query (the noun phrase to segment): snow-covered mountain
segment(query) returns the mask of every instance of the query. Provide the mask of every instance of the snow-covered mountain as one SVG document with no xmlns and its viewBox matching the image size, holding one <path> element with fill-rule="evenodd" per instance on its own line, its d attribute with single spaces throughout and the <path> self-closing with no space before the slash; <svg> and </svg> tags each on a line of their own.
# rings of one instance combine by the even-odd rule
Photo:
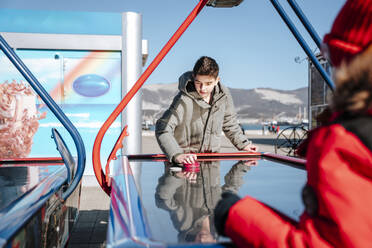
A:
<svg viewBox="0 0 372 248">
<path fill-rule="evenodd" d="M 277 116 L 283 118 L 295 118 L 299 113 L 299 111 L 303 112 L 304 107 L 307 107 L 308 89 L 306 86 L 295 90 L 280 90 L 268 88 L 243 89 L 229 88 L 231 93 L 238 116 L 238 117 L 242 123 L 251 122 L 257 122 L 274 118 Z M 164 110 L 169 107 L 173 98 L 178 93 L 178 83 L 172 83 L 170 84 L 155 84 L 145 85 L 142 87 L 143 95 L 143 114 L 145 119 L 148 120 L 153 121 L 160 117 Z"/>
</svg>

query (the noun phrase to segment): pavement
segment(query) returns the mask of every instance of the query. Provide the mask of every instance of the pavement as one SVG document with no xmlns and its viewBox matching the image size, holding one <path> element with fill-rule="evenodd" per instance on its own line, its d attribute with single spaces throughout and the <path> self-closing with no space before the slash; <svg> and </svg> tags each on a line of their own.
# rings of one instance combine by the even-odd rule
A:
<svg viewBox="0 0 372 248">
<path fill-rule="evenodd" d="M 85 248 L 94 248 L 105 247 L 106 235 L 108 222 L 110 199 L 102 189 L 94 184 L 95 180 L 94 176 L 84 176 L 80 202 L 80 212 L 77 222 L 74 227 L 69 241 L 67 247 L 72 248 L 76 248 L 80 247 Z M 249 133 L 249 130 L 246 134 L 252 142 L 258 146 L 260 152 L 271 152 L 275 154 L 276 134 L 272 134 L 264 135 L 256 133 Z M 155 154 L 162 153 L 152 132 L 146 132 L 142 137 L 142 154 Z M 237 150 L 226 137 L 223 137 L 221 145 L 221 152 L 235 152 Z"/>
<path fill-rule="evenodd" d="M 264 135 L 260 134 L 262 132 L 252 131 L 247 130 L 246 133 L 247 137 L 255 144 L 259 147 L 259 152 L 270 152 L 275 153 L 275 147 L 277 136 L 277 134 L 268 134 Z M 162 153 L 152 132 L 147 131 L 142 137 L 142 153 L 146 154 L 157 153 Z M 221 147 L 221 152 L 234 152 L 238 151 L 225 136 L 222 136 Z"/>
<path fill-rule="evenodd" d="M 87 187 L 83 186 L 81 191 L 80 208 L 78 220 L 75 224 L 69 241 L 67 247 L 74 248 L 94 248 L 105 247 L 108 219 L 109 213 L 110 199 L 103 190 L 99 187 Z"/>
</svg>

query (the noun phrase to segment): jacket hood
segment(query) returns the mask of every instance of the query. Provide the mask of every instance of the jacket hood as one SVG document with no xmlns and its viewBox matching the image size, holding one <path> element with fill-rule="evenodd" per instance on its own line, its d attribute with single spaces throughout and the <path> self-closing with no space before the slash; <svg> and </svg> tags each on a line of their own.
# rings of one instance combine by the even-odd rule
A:
<svg viewBox="0 0 372 248">
<path fill-rule="evenodd" d="M 179 77 L 179 82 L 178 89 L 182 92 L 196 101 L 204 101 L 195 88 L 194 84 L 193 71 L 189 71 L 184 73 Z M 227 91 L 225 87 L 224 87 L 219 81 L 214 90 L 213 101 L 213 103 L 219 99 L 223 96 L 225 96 Z"/>
<path fill-rule="evenodd" d="M 190 71 L 183 73 L 179 78 L 179 82 L 178 89 L 183 92 L 187 94 L 188 94 L 187 89 L 186 89 L 188 84 L 191 83 L 192 85 L 193 81 L 193 75 L 192 71 Z"/>
</svg>

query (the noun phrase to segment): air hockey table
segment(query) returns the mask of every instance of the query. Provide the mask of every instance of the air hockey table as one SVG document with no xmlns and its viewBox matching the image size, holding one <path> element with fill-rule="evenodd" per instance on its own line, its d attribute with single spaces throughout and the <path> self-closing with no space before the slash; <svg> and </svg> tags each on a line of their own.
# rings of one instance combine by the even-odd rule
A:
<svg viewBox="0 0 372 248">
<path fill-rule="evenodd" d="M 303 206 L 301 198 L 301 190 L 306 181 L 305 160 L 271 154 L 231 156 L 214 154 L 213 156 L 198 156 L 199 170 L 187 171 L 167 162 L 164 157 L 156 155 L 143 155 L 121 156 L 113 162 L 110 168 L 111 198 L 109 225 L 107 233 L 107 247 L 223 247 L 231 245 L 228 239 L 218 236 L 215 230 L 213 222 L 213 211 L 223 191 L 231 191 L 236 193 L 241 197 L 249 195 L 271 206 L 294 219 L 298 219 L 303 210 Z"/>
</svg>

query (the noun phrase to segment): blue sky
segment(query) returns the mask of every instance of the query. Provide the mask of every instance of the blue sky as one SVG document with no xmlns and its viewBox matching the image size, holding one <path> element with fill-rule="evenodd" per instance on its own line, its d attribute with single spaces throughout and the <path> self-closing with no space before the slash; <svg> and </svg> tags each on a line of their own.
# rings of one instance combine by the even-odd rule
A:
<svg viewBox="0 0 372 248">
<path fill-rule="evenodd" d="M 229 9 L 204 8 L 200 14 L 159 66 L 149 78 L 146 83 L 169 83 L 176 82 L 180 74 L 187 70 L 192 69 L 194 62 L 202 55 L 214 57 L 220 65 L 220 75 L 223 83 L 230 87 L 246 89 L 260 87 L 269 87 L 279 89 L 295 89 L 307 85 L 308 76 L 306 60 L 299 64 L 293 60 L 297 56 L 304 58 L 305 54 L 271 4 L 269 0 L 245 0 L 240 6 Z M 120 34 L 120 12 L 133 11 L 143 14 L 143 38 L 149 40 L 149 56 L 148 65 L 197 3 L 197 0 L 106 0 L 66 0 L 62 1 L 52 0 L 0 0 L 0 31 L 13 32 L 40 32 L 106 34 Z M 296 0 L 299 5 L 321 37 L 330 30 L 333 20 L 346 0 Z M 303 33 L 311 48 L 315 49 L 315 45 L 302 29 L 301 25 L 297 25 Z M 284 0 L 279 0 L 290 16 L 295 17 Z"/>
</svg>

